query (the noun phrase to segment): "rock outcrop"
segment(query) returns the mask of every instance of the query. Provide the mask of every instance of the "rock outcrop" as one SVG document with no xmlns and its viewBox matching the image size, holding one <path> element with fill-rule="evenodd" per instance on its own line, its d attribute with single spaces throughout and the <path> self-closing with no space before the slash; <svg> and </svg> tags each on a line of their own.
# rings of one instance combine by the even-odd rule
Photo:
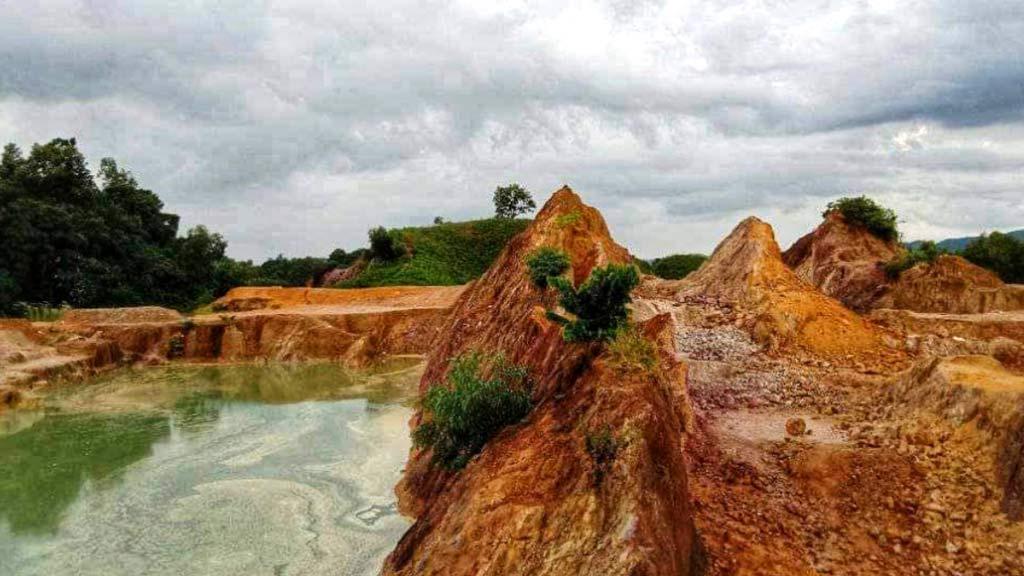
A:
<svg viewBox="0 0 1024 576">
<path fill-rule="evenodd" d="M 906 251 L 897 242 L 882 240 L 861 227 L 848 223 L 839 212 L 831 212 L 815 230 L 801 238 L 783 254 L 783 260 L 801 278 L 855 311 L 862 312 L 883 308 L 903 309 L 912 311 L 962 314 L 1024 309 L 1024 286 L 1006 285 L 994 274 L 956 255 L 942 255 L 935 262 L 918 264 L 893 278 L 887 274 L 885 265 L 903 256 Z"/>
<path fill-rule="evenodd" d="M 900 355 L 887 344 L 884 332 L 801 279 L 784 263 L 772 229 L 767 223 L 752 217 L 743 221 L 717 247 L 710 258 L 699 270 L 675 284 L 675 299 L 711 298 L 734 303 L 753 314 L 753 318 L 745 326 L 759 343 L 775 350 L 799 348 L 819 356 L 829 357 L 840 361 L 848 359 L 885 363 L 896 360 Z"/>
<path fill-rule="evenodd" d="M 906 252 L 897 242 L 883 240 L 862 227 L 849 224 L 839 211 L 832 211 L 826 215 L 824 222 L 813 231 L 797 240 L 782 256 L 785 263 L 801 278 L 855 311 L 862 312 L 870 309 L 880 297 L 886 293 L 890 282 L 884 266 Z"/>
<path fill-rule="evenodd" d="M 998 479 L 1003 488 L 1003 508 L 1012 519 L 1024 519 L 1024 376 L 1011 373 L 998 361 L 988 356 L 958 356 L 956 357 L 930 359 L 921 363 L 893 387 L 892 394 L 895 401 L 908 404 L 917 409 L 929 410 L 958 427 L 969 426 L 986 437 L 982 443 L 994 452 L 993 459 L 997 466 Z"/>
<path fill-rule="evenodd" d="M 420 390 L 442 381 L 451 357 L 469 350 L 500 353 L 512 362 L 526 366 L 533 378 L 535 408 L 526 421 L 499 434 L 464 470 L 453 474 L 432 467 L 427 452 L 413 452 L 398 491 L 401 508 L 418 519 L 385 563 L 384 574 L 695 574 L 699 559 L 686 491 L 686 474 L 681 443 L 686 422 L 684 369 L 673 357 L 669 316 L 656 316 L 643 325 L 644 334 L 661 345 L 660 370 L 632 369 L 612 362 L 598 345 L 565 344 L 559 326 L 545 319 L 544 308 L 552 304 L 553 293 L 539 291 L 530 284 L 524 259 L 530 251 L 543 245 L 558 248 L 570 256 L 572 280 L 579 285 L 597 265 L 630 262 L 629 253 L 612 241 L 602 217 L 566 187 L 555 193 L 527 230 L 511 241 L 488 272 L 462 295 L 429 358 Z M 607 426 L 630 440 L 600 484 L 594 481 L 595 465 L 585 447 L 586 432 Z"/>
</svg>

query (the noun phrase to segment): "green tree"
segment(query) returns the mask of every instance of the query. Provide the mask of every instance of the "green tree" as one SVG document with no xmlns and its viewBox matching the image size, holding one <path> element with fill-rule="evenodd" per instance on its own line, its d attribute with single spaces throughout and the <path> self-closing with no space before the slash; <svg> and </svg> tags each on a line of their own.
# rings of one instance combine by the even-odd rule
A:
<svg viewBox="0 0 1024 576">
<path fill-rule="evenodd" d="M 969 243 L 962 253 L 963 257 L 975 264 L 993 271 L 1005 282 L 1012 283 L 1024 283 L 1024 242 L 1004 233 L 992 232 L 976 239 Z"/>
<path fill-rule="evenodd" d="M 370 230 L 368 234 L 370 243 L 370 253 L 374 259 L 384 262 L 390 262 L 395 260 L 403 254 L 398 243 L 385 227 L 378 227 Z"/>
<path fill-rule="evenodd" d="M 613 339 L 628 320 L 629 312 L 627 306 L 631 301 L 630 291 L 640 282 L 636 266 L 611 264 L 605 267 L 594 269 L 586 281 L 577 289 L 567 279 L 560 277 L 550 278 L 548 282 L 560 292 L 559 305 L 574 317 L 566 318 L 553 312 L 548 313 L 549 318 L 564 325 L 563 338 L 569 342 L 594 341 L 605 341 Z"/>
<path fill-rule="evenodd" d="M 512 219 L 536 209 L 536 205 L 530 192 L 516 183 L 505 186 L 498 186 L 495 190 L 493 197 L 493 201 L 495 208 L 495 217 L 502 219 Z"/>
</svg>

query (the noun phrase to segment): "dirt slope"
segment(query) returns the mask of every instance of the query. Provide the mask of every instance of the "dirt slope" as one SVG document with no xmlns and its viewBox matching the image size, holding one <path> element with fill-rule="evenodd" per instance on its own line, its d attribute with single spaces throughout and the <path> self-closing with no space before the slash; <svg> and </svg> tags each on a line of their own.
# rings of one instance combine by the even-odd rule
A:
<svg viewBox="0 0 1024 576">
<path fill-rule="evenodd" d="M 427 453 L 413 453 L 398 491 L 401 507 L 418 518 L 386 563 L 384 574 L 674 574 L 688 574 L 697 562 L 686 492 L 685 468 L 681 445 L 685 421 L 684 372 L 664 347 L 659 372 L 614 368 L 595 346 L 569 345 L 562 340 L 559 327 L 545 319 L 543 309 L 554 294 L 538 292 L 529 282 L 524 259 L 532 249 L 544 245 L 562 249 L 571 257 L 573 280 L 581 283 L 595 266 L 629 262 L 629 253 L 612 241 L 602 217 L 567 187 L 555 193 L 525 232 L 512 240 L 490 270 L 461 297 L 430 360 L 420 389 L 442 379 L 451 356 L 472 349 L 502 353 L 513 362 L 526 365 L 536 382 L 534 392 L 536 407 L 525 422 L 507 430 L 491 441 L 482 454 L 457 475 L 430 468 Z M 586 430 L 606 425 L 632 438 L 609 475 L 597 486 L 593 481 L 593 463 L 583 447 Z M 659 316 L 644 325 L 649 337 L 671 347 L 667 317 Z"/>
<path fill-rule="evenodd" d="M 900 355 L 887 345 L 884 332 L 801 279 L 784 263 L 772 229 L 767 223 L 752 217 L 741 222 L 726 239 L 722 241 L 702 268 L 676 284 L 675 299 L 713 298 L 738 305 L 753 315 L 745 324 L 758 342 L 774 350 L 800 349 L 841 362 L 850 361 L 874 363 L 886 363 L 898 360 Z"/>
<path fill-rule="evenodd" d="M 863 311 L 872 308 L 875 301 L 887 291 L 890 282 L 883 266 L 903 254 L 904 250 L 897 242 L 882 240 L 861 227 L 848 224 L 840 212 L 834 211 L 828 214 L 823 223 L 810 233 L 802 237 L 783 253 L 783 260 L 802 279 L 856 311 Z"/>
<path fill-rule="evenodd" d="M 934 263 L 918 265 L 903 272 L 888 292 L 874 303 L 874 308 L 888 308 L 912 310 L 919 312 L 932 312 L 962 314 L 973 314 L 994 311 L 1024 310 L 1024 286 L 1005 284 L 993 273 L 969 262 L 958 256 L 942 255 Z"/>
</svg>

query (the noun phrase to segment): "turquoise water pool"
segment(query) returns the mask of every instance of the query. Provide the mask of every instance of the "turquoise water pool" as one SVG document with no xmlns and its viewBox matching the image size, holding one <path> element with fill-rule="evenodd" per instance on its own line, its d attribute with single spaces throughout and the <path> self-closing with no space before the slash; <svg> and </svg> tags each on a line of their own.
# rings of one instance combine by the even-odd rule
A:
<svg viewBox="0 0 1024 576">
<path fill-rule="evenodd" d="M 409 402 L 422 368 L 413 360 L 401 360 L 371 371 L 352 372 L 332 364 L 155 368 L 121 371 L 88 384 L 54 390 L 44 398 L 45 409 L 0 413 L 0 575 L 32 575 L 325 574 L 348 575 L 374 574 L 409 522 L 397 514 L 393 491 L 408 453 Z"/>
</svg>

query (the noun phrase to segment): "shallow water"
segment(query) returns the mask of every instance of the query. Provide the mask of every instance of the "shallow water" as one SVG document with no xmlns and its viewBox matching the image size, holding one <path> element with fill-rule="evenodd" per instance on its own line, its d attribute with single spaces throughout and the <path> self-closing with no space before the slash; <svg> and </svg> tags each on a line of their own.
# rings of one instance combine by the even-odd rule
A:
<svg viewBox="0 0 1024 576">
<path fill-rule="evenodd" d="M 408 452 L 409 399 L 422 368 L 413 361 L 399 361 L 373 371 L 354 373 L 331 364 L 160 368 L 122 371 L 85 385 L 54 390 L 45 399 L 45 410 L 0 413 L 0 575 L 36 575 L 321 574 L 348 575 L 376 574 L 383 559 L 409 524 L 396 513 L 393 490 Z"/>
</svg>

